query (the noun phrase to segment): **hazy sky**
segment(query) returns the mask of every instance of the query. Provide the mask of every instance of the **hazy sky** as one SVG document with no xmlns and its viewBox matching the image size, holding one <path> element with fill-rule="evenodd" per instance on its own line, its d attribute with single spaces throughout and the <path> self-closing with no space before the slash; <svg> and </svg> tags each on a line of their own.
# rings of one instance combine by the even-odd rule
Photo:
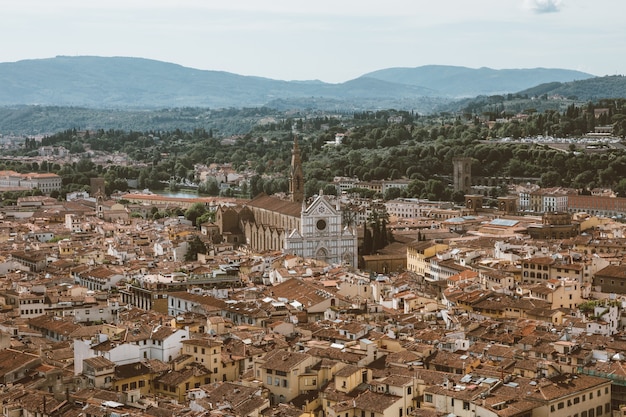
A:
<svg viewBox="0 0 626 417">
<path fill-rule="evenodd" d="M 337 0 L 2 0 L 0 7 L 0 62 L 65 55 L 129 56 L 161 60 L 199 69 L 215 70 L 287 80 L 319 79 L 328 82 L 343 82 L 374 70 L 392 67 L 413 67 L 432 64 L 501 68 L 531 68 L 538 67 L 576 69 L 597 75 L 626 74 L 626 0 L 620 0 Z"/>
</svg>

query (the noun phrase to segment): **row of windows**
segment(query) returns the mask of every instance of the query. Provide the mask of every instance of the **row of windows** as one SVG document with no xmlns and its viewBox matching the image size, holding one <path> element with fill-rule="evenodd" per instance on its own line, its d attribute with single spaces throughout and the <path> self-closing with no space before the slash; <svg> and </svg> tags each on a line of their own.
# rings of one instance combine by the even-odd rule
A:
<svg viewBox="0 0 626 417">
<path fill-rule="evenodd" d="M 603 408 L 601 405 L 594 408 L 590 408 L 590 409 L 586 411 L 582 411 L 580 414 L 580 417 L 593 417 L 602 416 L 603 412 Z M 611 412 L 611 404 L 607 402 L 604 406 L 604 414 L 606 414 L 610 416 Z M 572 416 L 567 416 L 570 417 L 579 417 L 579 413 L 576 413 Z"/>
<path fill-rule="evenodd" d="M 226 318 L 232 319 L 235 323 L 241 323 L 254 324 L 254 320 L 248 316 L 247 320 L 246 317 L 234 314 L 233 313 L 231 318 L 231 313 L 226 313 Z"/>
<path fill-rule="evenodd" d="M 525 268 L 535 269 L 547 271 L 549 270 L 549 267 L 546 265 L 542 265 L 544 266 L 539 265 L 524 263 L 523 266 Z"/>
<path fill-rule="evenodd" d="M 204 359 L 205 358 L 196 356 L 195 359 L 194 357 L 195 362 L 204 364 Z M 214 358 L 213 361 L 214 364 L 218 363 L 217 362 L 217 358 Z"/>
<path fill-rule="evenodd" d="M 524 277 L 536 278 L 541 279 L 545 279 L 545 280 L 549 279 L 549 275 L 547 273 L 541 274 L 543 273 L 539 273 L 535 274 L 535 272 L 532 272 L 524 271 L 523 274 Z"/>
<path fill-rule="evenodd" d="M 620 286 L 624 286 L 624 281 L 621 281 L 620 279 L 619 284 Z M 615 285 L 615 280 L 611 280 L 610 283 L 611 285 Z M 604 284 L 604 279 L 600 279 L 600 284 Z M 608 284 L 608 279 L 607 282 Z"/>
<path fill-rule="evenodd" d="M 595 417 L 603 415 L 603 408 L 601 405 L 583 412 L 579 415 L 578 413 L 568 417 Z M 586 401 L 586 396 L 584 393 L 581 397 L 577 397 L 567 400 L 567 407 L 578 404 L 582 401 Z M 557 408 L 559 410 L 564 409 L 566 402 L 559 402 L 556 406 L 553 404 L 550 409 L 551 412 L 555 412 Z M 428 403 L 433 403 L 433 395 L 425 392 L 424 397 L 424 401 Z M 604 406 L 604 414 L 610 414 L 611 410 L 611 404 L 607 402 Z M 463 405 L 463 410 L 470 410 L 470 403 L 464 400 Z M 594 392 L 589 392 L 589 400 L 593 399 Z M 597 390 L 596 396 L 601 397 L 601 390 Z M 609 394 L 609 388 L 605 386 L 605 394 Z M 450 398 L 451 406 L 454 406 L 454 398 Z"/>
<path fill-rule="evenodd" d="M 155 345 L 161 346 L 162 345 L 162 341 L 158 340 L 151 339 L 152 343 L 150 344 Z M 143 345 L 147 345 L 147 341 L 145 338 L 143 341 Z M 140 345 L 140 341 L 136 341 L 135 343 L 138 347 Z"/>
<path fill-rule="evenodd" d="M 282 386 L 284 388 L 288 388 L 289 384 L 287 379 L 282 379 L 277 377 L 275 378 L 269 375 L 267 377 L 267 385 L 269 386 L 273 385 L 278 386 Z"/>
<path fill-rule="evenodd" d="M 198 353 L 198 347 L 196 346 L 193 347 L 193 352 L 196 353 Z M 201 354 L 205 354 L 205 347 L 201 348 Z M 217 349 L 213 349 L 213 354 L 217 354 Z"/>
<path fill-rule="evenodd" d="M 133 389 L 141 388 L 145 387 L 145 382 L 144 380 L 140 380 L 136 382 L 132 382 L 129 384 L 122 384 L 121 389 L 123 391 L 128 391 L 130 387 L 131 391 Z"/>
<path fill-rule="evenodd" d="M 287 376 L 287 372 L 278 370 L 275 371 L 271 369 L 266 369 L 266 374 L 270 375 L 274 373 L 279 376 Z M 298 374 L 298 370 L 294 368 L 293 372 L 294 376 Z"/>
<path fill-rule="evenodd" d="M 580 397 L 576 397 L 572 399 L 567 400 L 567 407 L 575 405 L 582 401 L 582 402 L 586 401 L 586 394 L 584 394 Z M 558 409 L 563 409 L 565 406 L 565 402 L 559 402 L 556 407 Z M 602 390 L 598 389 L 595 396 L 600 397 L 602 394 Z M 594 393 L 589 391 L 589 400 L 594 399 Z M 609 395 L 609 388 L 605 386 L 604 393 Z M 555 411 L 555 406 L 551 404 L 551 412 Z M 602 414 L 601 406 L 599 406 L 600 410 L 601 411 L 597 412 L 597 416 Z M 606 404 L 609 406 L 610 408 L 610 404 Z"/>
<path fill-rule="evenodd" d="M 38 304 L 43 303 L 43 300 L 35 299 L 25 299 L 27 300 L 20 299 L 19 302 L 20 305 L 29 304 Z"/>
<path fill-rule="evenodd" d="M 173 393 L 176 392 L 176 386 L 170 386 L 166 384 L 160 384 L 159 382 L 155 382 L 154 384 L 154 388 L 157 389 L 161 389 L 164 391 L 168 391 Z M 190 388 L 190 383 L 186 381 L 185 386 L 185 390 L 189 390 Z M 206 377 L 204 379 L 204 384 L 209 384 L 210 382 L 210 378 Z M 199 388 L 201 384 L 200 382 L 196 382 L 195 384 L 194 382 L 194 388 Z"/>
<path fill-rule="evenodd" d="M 23 309 L 25 310 L 20 310 L 20 314 L 22 315 L 33 314 L 43 314 L 43 309 Z"/>
</svg>

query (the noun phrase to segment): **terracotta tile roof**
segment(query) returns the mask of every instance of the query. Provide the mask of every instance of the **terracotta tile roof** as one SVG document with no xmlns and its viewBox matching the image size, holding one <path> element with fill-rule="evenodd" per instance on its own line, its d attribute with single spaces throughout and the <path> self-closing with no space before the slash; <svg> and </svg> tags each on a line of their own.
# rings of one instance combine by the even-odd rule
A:
<svg viewBox="0 0 626 417">
<path fill-rule="evenodd" d="M 45 354 L 46 358 L 55 361 L 64 362 L 69 360 L 73 361 L 74 355 L 73 348 L 61 348 L 48 351 Z"/>
<path fill-rule="evenodd" d="M 473 359 L 463 359 L 464 355 L 459 354 L 440 350 L 438 350 L 426 359 L 426 361 L 430 368 L 430 365 L 440 365 L 445 366 L 451 368 L 455 368 L 462 369 L 468 365 Z"/>
<path fill-rule="evenodd" d="M 265 401 L 260 395 L 257 395 L 257 389 L 252 387 L 248 387 L 232 382 L 224 382 L 204 385 L 199 388 L 207 392 L 206 400 L 217 407 L 217 403 L 227 400 L 235 414 L 239 416 L 246 416 L 252 411 L 262 406 Z"/>
<path fill-rule="evenodd" d="M 78 391 L 69 395 L 71 399 L 80 401 L 84 403 L 90 402 L 90 403 L 99 405 L 104 401 L 113 401 L 120 402 L 120 393 L 94 388 L 87 388 Z"/>
<path fill-rule="evenodd" d="M 301 417 L 303 414 L 303 410 L 295 406 L 290 404 L 280 403 L 273 407 L 267 409 L 262 412 L 262 417 Z"/>
<path fill-rule="evenodd" d="M 534 257 L 530 259 L 526 260 L 523 261 L 526 262 L 537 265 L 550 265 L 554 263 L 555 261 L 553 258 L 548 256 L 549 257 Z"/>
<path fill-rule="evenodd" d="M 577 375 L 563 374 L 552 378 L 542 381 L 537 384 L 537 389 L 528 396 L 531 398 L 536 398 L 548 401 L 570 395 L 575 392 L 587 390 L 611 382 L 607 379 L 580 374 Z"/>
<path fill-rule="evenodd" d="M 44 402 L 46 406 L 46 412 L 42 413 L 45 415 L 52 415 L 51 411 L 54 410 L 61 405 L 62 401 L 55 399 L 53 395 L 45 393 L 41 391 L 29 390 L 24 390 L 16 389 L 17 393 L 13 393 L 13 397 L 10 402 L 12 406 L 20 407 L 26 412 L 23 414 L 30 414 L 34 415 L 43 411 Z"/>
<path fill-rule="evenodd" d="M 115 367 L 115 363 L 104 357 L 100 356 L 96 356 L 91 358 L 85 359 L 84 358 L 83 363 L 86 364 L 95 369 L 109 368 L 113 369 Z"/>
<path fill-rule="evenodd" d="M 121 272 L 106 266 L 100 266 L 89 270 L 89 271 L 83 274 L 87 276 L 100 279 L 107 279 L 119 274 Z"/>
<path fill-rule="evenodd" d="M 177 329 L 167 326 L 157 326 L 157 328 L 156 328 L 151 331 L 150 338 L 154 340 L 164 340 L 166 339 L 177 331 Z"/>
<path fill-rule="evenodd" d="M 170 292 L 169 294 L 170 296 L 197 303 L 204 306 L 214 307 L 220 309 L 224 309 L 226 305 L 224 301 L 211 296 L 194 294 L 184 291 L 180 291 L 176 292 Z"/>
<path fill-rule="evenodd" d="M 540 365 L 547 361 L 545 359 L 535 358 L 528 358 L 523 360 L 516 360 L 514 367 L 516 369 L 526 370 L 534 372 L 538 370 Z"/>
<path fill-rule="evenodd" d="M 184 369 L 177 371 L 171 371 L 157 378 L 158 382 L 171 386 L 176 386 L 191 379 L 191 378 L 195 376 L 210 375 L 211 371 L 207 369 L 203 366 L 194 362 L 192 366 L 188 366 Z"/>
<path fill-rule="evenodd" d="M 296 300 L 302 304 L 305 308 L 319 304 L 335 294 L 330 289 L 322 287 L 323 286 L 318 287 L 311 283 L 295 278 L 291 278 L 271 288 L 271 290 L 275 297 L 281 297 L 290 300 Z"/>
<path fill-rule="evenodd" d="M 29 363 L 31 367 L 37 366 L 41 361 L 38 355 L 23 352 L 11 349 L 0 350 L 0 379 L 3 379 L 6 374 L 23 367 L 27 367 Z"/>
<path fill-rule="evenodd" d="M 145 359 L 143 360 L 142 361 L 142 365 L 143 364 L 149 368 L 153 373 L 159 373 L 168 371 L 170 369 L 170 365 L 157 359 Z"/>
<path fill-rule="evenodd" d="M 344 392 L 336 389 L 334 381 L 330 381 L 323 391 L 324 393 L 324 398 L 331 401 L 345 401 L 353 397 Z"/>
<path fill-rule="evenodd" d="M 89 404 L 78 410 L 76 410 L 81 412 L 76 416 L 62 416 L 65 417 L 81 417 L 87 414 L 94 417 L 108 417 L 111 412 L 101 405 Z"/>
<path fill-rule="evenodd" d="M 396 374 L 393 374 L 381 380 L 381 383 L 392 386 L 399 387 L 411 384 L 414 382 L 414 378 L 412 376 L 408 376 Z"/>
<path fill-rule="evenodd" d="M 336 366 L 339 362 L 339 361 L 329 359 L 325 358 L 320 359 L 316 364 L 311 367 L 312 370 L 329 369 L 330 369 Z"/>
<path fill-rule="evenodd" d="M 335 376 L 343 377 L 347 377 L 357 372 L 359 372 L 361 368 L 359 366 L 351 365 L 346 365 L 340 370 L 335 373 Z"/>
<path fill-rule="evenodd" d="M 65 337 L 68 337 L 81 326 L 77 324 L 75 324 L 71 321 L 64 318 L 43 315 L 29 319 L 29 327 L 39 329 L 44 329 Z"/>
<path fill-rule="evenodd" d="M 260 368 L 269 369 L 287 372 L 291 371 L 295 367 L 302 362 L 310 358 L 309 354 L 295 352 L 291 352 L 278 350 L 274 350 L 266 354 L 263 358 L 263 363 Z"/>
<path fill-rule="evenodd" d="M 223 341 L 218 339 L 200 338 L 191 338 L 193 339 L 183 340 L 181 343 L 185 345 L 189 345 L 203 347 L 214 347 L 218 346 L 222 347 L 224 343 Z"/>
<path fill-rule="evenodd" d="M 262 193 L 246 204 L 249 206 L 274 212 L 275 212 L 294 217 L 300 218 L 302 209 L 302 203 L 293 202 L 276 198 L 263 193 Z"/>
<path fill-rule="evenodd" d="M 151 369 L 142 362 L 136 362 L 134 363 L 126 364 L 122 364 L 115 366 L 115 379 L 119 380 L 124 379 L 131 378 L 136 376 L 145 375 L 151 373 Z"/>
<path fill-rule="evenodd" d="M 386 363 L 391 364 L 403 364 L 415 362 L 420 361 L 424 358 L 424 356 L 412 351 L 406 350 L 401 350 L 403 351 L 393 352 L 388 354 L 386 358 Z"/>
<path fill-rule="evenodd" d="M 123 340 L 130 343 L 150 339 L 151 333 L 151 329 L 148 325 L 144 325 L 140 324 L 140 325 L 130 328 L 128 328 L 123 336 Z"/>
<path fill-rule="evenodd" d="M 485 353 L 488 357 L 493 358 L 512 358 L 516 353 L 516 349 L 511 348 L 511 346 L 499 344 L 488 344 L 485 348 Z"/>
<path fill-rule="evenodd" d="M 307 351 L 307 353 L 318 358 L 324 358 L 341 361 L 341 362 L 355 364 L 359 362 L 363 357 L 357 354 L 343 351 L 339 349 L 331 348 L 327 348 L 313 347 Z"/>
<path fill-rule="evenodd" d="M 622 279 L 626 279 L 626 265 L 610 265 L 596 272 L 595 276 L 612 277 Z"/>
<path fill-rule="evenodd" d="M 92 326 L 81 326 L 76 329 L 71 333 L 71 337 L 74 339 L 90 338 L 102 332 L 104 325 L 94 325 Z"/>
<path fill-rule="evenodd" d="M 420 252 L 422 252 L 436 245 L 434 242 L 430 241 L 420 241 L 416 240 L 407 245 L 407 246 L 413 250 Z"/>
<path fill-rule="evenodd" d="M 366 412 L 385 413 L 386 410 L 400 400 L 401 397 L 385 394 L 377 393 L 370 390 L 366 390 L 354 399 L 354 408 L 365 410 Z M 348 404 L 350 410 L 352 404 Z"/>
<path fill-rule="evenodd" d="M 472 387 L 472 389 L 458 390 L 451 389 L 444 386 L 432 386 L 426 387 L 425 392 L 438 395 L 441 395 L 465 401 L 471 401 L 472 399 L 480 394 L 489 390 L 490 386 L 485 384 L 478 386 Z M 453 385 L 452 379 L 448 382 Z"/>
</svg>

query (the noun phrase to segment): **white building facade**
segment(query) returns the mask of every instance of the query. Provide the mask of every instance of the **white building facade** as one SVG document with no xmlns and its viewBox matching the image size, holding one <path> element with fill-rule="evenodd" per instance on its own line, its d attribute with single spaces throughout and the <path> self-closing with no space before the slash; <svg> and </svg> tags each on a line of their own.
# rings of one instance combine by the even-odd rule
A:
<svg viewBox="0 0 626 417">
<path fill-rule="evenodd" d="M 301 214 L 300 230 L 294 230 L 286 237 L 285 248 L 284 252 L 305 258 L 318 259 L 331 264 L 342 264 L 356 267 L 358 263 L 358 238 L 356 230 L 351 227 L 342 227 L 342 214 L 339 206 L 334 206 L 325 195 L 319 195 Z"/>
</svg>

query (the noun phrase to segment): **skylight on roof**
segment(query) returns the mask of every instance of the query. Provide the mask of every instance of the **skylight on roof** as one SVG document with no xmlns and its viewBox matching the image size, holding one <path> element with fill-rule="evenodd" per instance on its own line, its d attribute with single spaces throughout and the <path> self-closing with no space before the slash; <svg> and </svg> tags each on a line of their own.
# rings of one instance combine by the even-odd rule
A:
<svg viewBox="0 0 626 417">
<path fill-rule="evenodd" d="M 516 225 L 520 222 L 516 220 L 504 219 L 499 218 L 493 220 L 488 224 L 492 225 L 497 226 L 511 227 Z"/>
</svg>

